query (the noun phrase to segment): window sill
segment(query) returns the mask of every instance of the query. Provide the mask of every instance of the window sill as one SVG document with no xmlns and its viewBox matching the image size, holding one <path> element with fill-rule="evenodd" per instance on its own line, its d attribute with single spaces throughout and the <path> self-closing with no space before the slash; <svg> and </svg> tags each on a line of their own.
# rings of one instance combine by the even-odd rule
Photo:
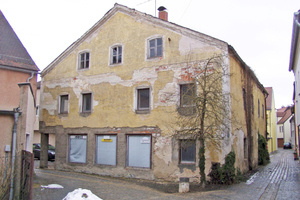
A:
<svg viewBox="0 0 300 200">
<path fill-rule="evenodd" d="M 134 170 L 147 171 L 151 171 L 151 168 L 139 167 L 134 167 L 128 166 L 127 165 L 126 170 L 130 170 L 130 169 Z"/>
<path fill-rule="evenodd" d="M 186 106 L 182 107 L 178 107 L 177 110 L 179 114 L 184 116 L 188 116 L 192 115 L 196 113 L 196 107 L 194 106 Z"/>
<path fill-rule="evenodd" d="M 150 114 L 150 110 L 136 110 L 136 112 L 135 110 L 136 114 Z"/>
<path fill-rule="evenodd" d="M 108 66 L 110 67 L 114 67 L 119 66 L 124 64 L 122 63 L 116 63 L 112 64 L 112 63 Z"/>
<path fill-rule="evenodd" d="M 58 117 L 67 117 L 68 115 L 67 111 L 66 113 L 58 113 Z"/>
<path fill-rule="evenodd" d="M 82 117 L 86 117 L 90 116 L 92 112 L 81 112 L 79 115 Z"/>
<path fill-rule="evenodd" d="M 150 60 L 148 61 L 153 60 L 162 60 L 163 58 L 163 56 L 157 56 L 155 57 L 147 57 L 147 60 Z"/>
</svg>

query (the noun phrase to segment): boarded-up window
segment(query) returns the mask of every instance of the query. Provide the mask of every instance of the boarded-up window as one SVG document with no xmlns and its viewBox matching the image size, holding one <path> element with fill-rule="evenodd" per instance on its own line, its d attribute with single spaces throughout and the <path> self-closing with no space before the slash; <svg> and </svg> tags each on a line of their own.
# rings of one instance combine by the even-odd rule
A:
<svg viewBox="0 0 300 200">
<path fill-rule="evenodd" d="M 151 136 L 143 135 L 129 135 L 131 136 L 127 136 L 127 165 L 131 167 L 137 167 L 150 168 L 151 162 L 150 163 L 151 153 Z"/>
<path fill-rule="evenodd" d="M 116 144 L 117 136 L 113 135 L 107 135 L 103 136 L 97 136 L 96 158 L 96 162 L 97 164 L 110 165 L 116 165 Z"/>
<path fill-rule="evenodd" d="M 87 136 L 83 135 L 71 135 L 69 141 L 69 162 L 82 163 L 86 163 L 86 158 L 87 140 Z"/>
</svg>

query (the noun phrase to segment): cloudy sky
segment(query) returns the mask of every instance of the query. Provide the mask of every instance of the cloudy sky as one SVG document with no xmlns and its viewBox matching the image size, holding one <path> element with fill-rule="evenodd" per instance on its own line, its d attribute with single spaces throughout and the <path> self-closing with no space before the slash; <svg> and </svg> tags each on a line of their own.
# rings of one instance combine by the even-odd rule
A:
<svg viewBox="0 0 300 200">
<path fill-rule="evenodd" d="M 293 84 L 294 79 L 293 73 L 288 71 L 291 43 L 293 16 L 300 8 L 300 0 L 209 0 L 114 0 L 53 0 L 49 1 L 39 0 L 1 0 L 0 8 L 8 21 L 39 68 L 42 70 L 70 45 L 80 37 L 99 20 L 104 16 L 107 11 L 113 7 L 115 2 L 154 16 L 157 15 L 155 7 L 163 6 L 168 9 L 169 21 L 222 40 L 233 46 L 245 63 L 252 68 L 262 84 L 266 87 L 274 87 L 276 108 L 292 104 Z"/>
</svg>

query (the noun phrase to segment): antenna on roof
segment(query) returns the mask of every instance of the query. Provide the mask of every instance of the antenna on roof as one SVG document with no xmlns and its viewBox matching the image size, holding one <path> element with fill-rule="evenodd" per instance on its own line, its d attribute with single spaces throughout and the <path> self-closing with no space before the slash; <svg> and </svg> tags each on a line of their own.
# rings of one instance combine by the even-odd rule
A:
<svg viewBox="0 0 300 200">
<path fill-rule="evenodd" d="M 137 6 L 147 3 L 153 0 L 147 0 L 147 1 L 137 4 Z M 155 18 L 156 16 L 156 0 L 155 1 Z"/>
</svg>

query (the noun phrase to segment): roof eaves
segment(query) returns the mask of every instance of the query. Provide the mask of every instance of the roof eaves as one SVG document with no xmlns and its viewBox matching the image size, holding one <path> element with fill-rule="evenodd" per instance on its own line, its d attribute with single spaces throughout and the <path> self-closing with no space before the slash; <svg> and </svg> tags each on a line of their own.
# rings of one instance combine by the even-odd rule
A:
<svg viewBox="0 0 300 200">
<path fill-rule="evenodd" d="M 269 95 L 265 88 L 264 87 L 259 81 L 254 72 L 242 59 L 231 45 L 228 45 L 229 49 L 232 53 L 238 60 L 244 68 L 249 70 L 250 74 L 250 75 L 254 81 L 257 85 L 260 90 L 267 95 Z"/>
<path fill-rule="evenodd" d="M 300 19 L 300 9 L 299 11 L 294 13 L 293 24 L 292 38 L 291 45 L 290 60 L 289 67 L 289 71 L 292 71 L 294 69 L 296 53 L 297 49 L 297 44 L 299 39 Z"/>
</svg>

